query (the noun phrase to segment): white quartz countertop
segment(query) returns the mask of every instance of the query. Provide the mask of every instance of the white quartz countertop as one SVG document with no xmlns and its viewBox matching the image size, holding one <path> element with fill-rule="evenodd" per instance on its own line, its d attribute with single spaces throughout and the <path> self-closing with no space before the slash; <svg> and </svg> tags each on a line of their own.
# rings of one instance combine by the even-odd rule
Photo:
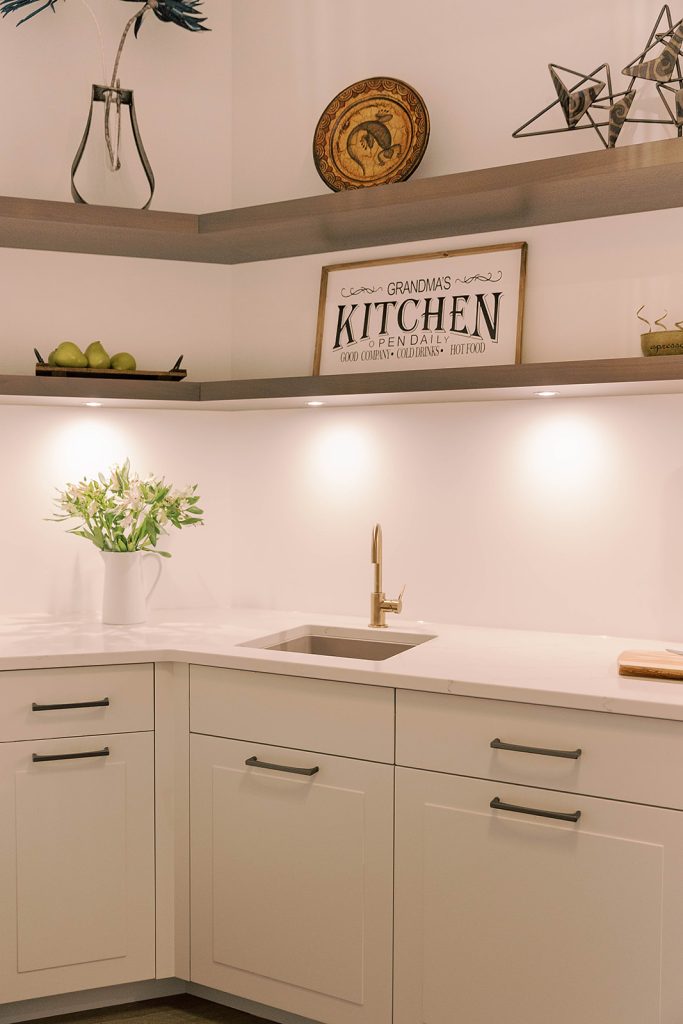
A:
<svg viewBox="0 0 683 1024">
<path fill-rule="evenodd" d="M 683 720 L 683 683 L 619 677 L 616 657 L 625 649 L 654 650 L 681 646 L 681 641 L 658 641 L 619 637 L 590 636 L 416 622 L 397 618 L 377 638 L 389 640 L 397 633 L 436 635 L 433 639 L 382 662 L 255 649 L 239 645 L 257 638 L 306 626 L 366 630 L 367 619 L 303 612 L 285 612 L 227 608 L 152 613 L 148 623 L 135 627 L 105 626 L 94 620 L 57 620 L 44 615 L 0 617 L 0 671 L 37 668 L 160 661 L 181 662 L 435 692 L 672 719 Z"/>
</svg>

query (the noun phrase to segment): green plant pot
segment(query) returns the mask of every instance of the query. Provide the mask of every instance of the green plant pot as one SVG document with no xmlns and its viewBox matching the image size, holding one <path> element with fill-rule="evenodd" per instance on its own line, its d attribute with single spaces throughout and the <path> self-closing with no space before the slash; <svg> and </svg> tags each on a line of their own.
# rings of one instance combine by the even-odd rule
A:
<svg viewBox="0 0 683 1024">
<path fill-rule="evenodd" d="M 683 330 L 666 330 L 645 333 L 641 335 L 641 348 L 644 356 L 670 355 L 683 355 Z"/>
</svg>

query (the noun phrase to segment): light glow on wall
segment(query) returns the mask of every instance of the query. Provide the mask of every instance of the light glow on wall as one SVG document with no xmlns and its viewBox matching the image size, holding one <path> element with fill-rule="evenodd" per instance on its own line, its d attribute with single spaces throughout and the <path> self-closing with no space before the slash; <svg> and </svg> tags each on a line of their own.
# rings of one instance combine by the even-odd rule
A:
<svg viewBox="0 0 683 1024">
<path fill-rule="evenodd" d="M 82 412 L 71 417 L 49 435 L 49 462 L 52 473 L 65 483 L 79 480 L 86 476 L 96 476 L 99 471 L 106 472 L 111 466 L 124 460 L 128 456 L 134 457 L 134 452 L 130 452 L 130 441 L 125 431 L 114 426 L 112 421 L 88 412 Z"/>
<path fill-rule="evenodd" d="M 588 416 L 583 416 L 579 413 L 564 413 L 554 416 L 545 416 L 535 421 L 522 440 L 521 458 L 525 480 L 538 493 L 554 494 L 566 498 L 573 494 L 577 496 L 598 482 L 602 474 L 605 461 L 605 447 L 603 438 Z"/>
<path fill-rule="evenodd" d="M 358 426 L 348 423 L 336 423 L 316 432 L 310 452 L 310 465 L 315 483 L 335 492 L 362 484 L 368 477 L 371 465 L 372 439 Z"/>
</svg>

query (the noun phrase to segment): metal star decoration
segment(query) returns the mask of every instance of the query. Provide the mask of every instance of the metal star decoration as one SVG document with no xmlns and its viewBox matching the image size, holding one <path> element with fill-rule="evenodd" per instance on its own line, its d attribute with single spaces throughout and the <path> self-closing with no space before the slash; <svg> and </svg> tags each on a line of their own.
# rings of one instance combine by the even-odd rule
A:
<svg viewBox="0 0 683 1024">
<path fill-rule="evenodd" d="M 683 73 L 681 65 L 681 51 L 683 47 L 683 19 L 673 22 L 669 5 L 665 4 L 656 21 L 643 50 L 623 68 L 622 74 L 630 77 L 628 88 L 617 92 L 613 91 L 610 65 L 602 64 L 588 75 L 553 64 L 548 65 L 557 98 L 513 133 L 513 137 L 518 138 L 586 129 L 594 129 L 605 148 L 614 148 L 625 124 L 645 124 L 668 125 L 676 128 L 678 137 L 683 136 Z M 650 118 L 631 116 L 632 107 L 640 89 L 651 84 L 655 86 L 666 116 Z M 557 106 L 562 109 L 566 126 L 528 130 Z M 560 72 L 577 80 L 569 86 L 560 76 Z M 604 72 L 604 80 L 596 77 Z"/>
</svg>

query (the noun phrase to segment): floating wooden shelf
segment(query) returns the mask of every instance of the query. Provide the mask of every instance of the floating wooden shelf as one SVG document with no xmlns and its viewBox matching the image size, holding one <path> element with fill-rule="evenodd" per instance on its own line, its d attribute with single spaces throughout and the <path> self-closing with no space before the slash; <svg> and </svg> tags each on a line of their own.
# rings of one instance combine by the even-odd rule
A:
<svg viewBox="0 0 683 1024">
<path fill-rule="evenodd" d="M 683 193 L 683 141 L 670 140 L 487 169 L 203 215 L 128 210 L 25 199 L 0 198 L 0 245 L 7 247 L 226 264 L 265 260 L 586 219 L 678 207 Z M 65 402 L 79 405 L 88 400 L 111 404 L 234 409 L 305 404 L 305 399 L 326 398 L 333 404 L 467 400 L 528 397 L 534 388 L 557 387 L 564 394 L 654 393 L 683 390 L 682 356 L 596 360 L 442 370 L 182 383 L 0 376 L 0 400 L 20 402 Z"/>
<path fill-rule="evenodd" d="M 439 238 L 679 207 L 683 189 L 683 141 L 671 139 L 662 141 L 398 183 L 388 185 L 200 215 L 131 210 L 26 199 L 0 198 L 0 245 L 7 247 L 226 264 L 250 262 Z"/>
<path fill-rule="evenodd" d="M 96 401 L 112 405 L 236 410 L 240 409 L 305 405 L 307 400 L 320 399 L 338 405 L 495 400 L 530 397 L 538 389 L 552 388 L 567 396 L 683 392 L 683 356 L 643 357 L 415 371 L 198 382 L 131 381 L 62 377 L 0 376 L 0 401 L 28 404 L 50 402 L 74 404 Z"/>
<path fill-rule="evenodd" d="M 72 399 L 74 404 L 82 404 L 89 400 L 115 400 L 119 402 L 154 404 L 161 402 L 170 402 L 184 405 L 198 402 L 200 397 L 200 385 L 195 383 L 168 381 L 149 381 L 57 376 L 0 375 L 0 396 L 6 399 L 21 399 L 42 401 Z"/>
<path fill-rule="evenodd" d="M 493 397 L 505 399 L 510 391 L 521 392 L 533 389 L 595 386 L 607 394 L 618 385 L 641 385 L 638 393 L 643 393 L 661 382 L 677 384 L 683 389 L 683 356 L 594 360 L 393 372 L 204 382 L 200 386 L 201 404 L 212 402 L 239 403 L 287 399 L 344 398 L 364 404 L 363 399 L 371 397 L 383 402 L 393 396 L 397 402 L 408 396 L 448 396 L 438 400 L 477 399 L 477 392 L 497 392 Z"/>
</svg>

